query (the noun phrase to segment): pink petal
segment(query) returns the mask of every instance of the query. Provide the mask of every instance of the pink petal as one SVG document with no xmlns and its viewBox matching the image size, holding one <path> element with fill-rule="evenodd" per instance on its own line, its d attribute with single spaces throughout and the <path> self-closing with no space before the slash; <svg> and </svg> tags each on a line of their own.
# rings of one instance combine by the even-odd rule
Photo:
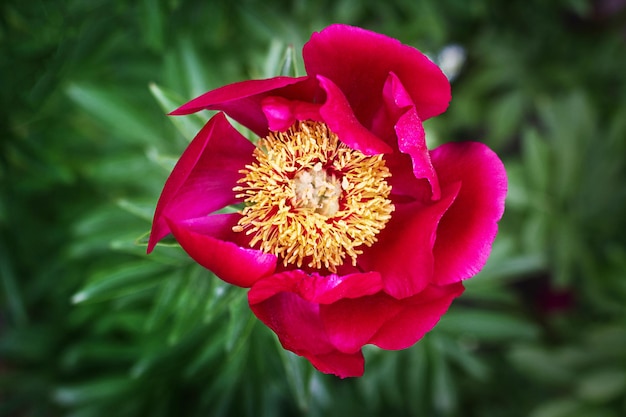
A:
<svg viewBox="0 0 626 417">
<path fill-rule="evenodd" d="M 253 131 L 258 135 L 262 137 L 267 134 L 268 124 L 262 109 L 262 100 L 269 96 L 281 96 L 287 98 L 306 100 L 312 100 L 315 92 L 316 84 L 306 77 L 295 78 L 282 76 L 269 79 L 244 81 L 230 84 L 208 92 L 192 100 L 171 113 L 173 115 L 183 115 L 193 113 L 204 109 L 213 110 L 221 110 L 240 123 Z"/>
<path fill-rule="evenodd" d="M 156 208 L 148 248 L 148 253 L 152 251 L 157 242 L 171 232 L 165 218 L 179 220 L 207 215 L 228 205 L 236 203 L 235 194 L 232 190 L 241 175 L 238 171 L 251 162 L 254 145 L 237 132 L 228 122 L 222 113 L 214 116 L 201 130 L 183 153 L 166 182 Z"/>
<path fill-rule="evenodd" d="M 363 358 L 359 346 L 351 351 L 339 350 L 330 342 L 320 315 L 320 307 L 339 300 L 365 296 L 379 291 L 381 287 L 380 277 L 377 273 L 355 274 L 344 276 L 331 275 L 326 277 L 315 274 L 309 275 L 298 269 L 273 275 L 258 281 L 251 289 L 249 293 L 250 306 L 255 315 L 276 333 L 283 347 L 307 358 L 319 371 L 336 374 L 341 377 L 360 376 L 363 372 Z"/>
<path fill-rule="evenodd" d="M 377 272 L 368 272 L 366 273 L 358 273 L 342 276 L 335 274 L 324 276 L 314 274 L 302 277 L 298 289 L 299 295 L 308 300 L 316 303 L 325 304 L 336 302 L 338 300 L 348 298 L 356 298 L 376 293 L 381 290 L 382 286 L 381 275 Z"/>
<path fill-rule="evenodd" d="M 321 117 L 319 113 L 319 105 L 311 103 L 304 102 L 297 100 L 288 100 L 282 97 L 270 96 L 262 100 L 262 109 L 268 122 L 269 129 L 272 131 L 285 131 L 291 127 L 297 120 L 306 120 L 321 121 Z"/>
<path fill-rule="evenodd" d="M 308 301 L 318 304 L 328 304 L 344 298 L 356 298 L 376 293 L 382 289 L 382 281 L 380 276 L 377 272 L 357 273 L 341 276 L 334 274 L 324 276 L 316 273 L 308 274 L 301 270 L 296 269 L 275 274 L 259 282 L 249 293 L 249 299 L 251 304 L 259 303 L 281 292 L 291 292 Z"/>
<path fill-rule="evenodd" d="M 460 282 L 441 287 L 430 286 L 424 291 L 406 300 L 398 302 L 401 306 L 394 318 L 386 322 L 373 337 L 369 342 L 383 349 L 395 350 L 402 349 L 412 346 L 437 324 L 454 299 L 462 294 L 465 289 Z"/>
<path fill-rule="evenodd" d="M 480 271 L 486 262 L 498 229 L 497 223 L 503 215 L 507 186 L 507 180 L 504 166 L 496 154 L 484 144 L 473 142 L 445 144 L 432 151 L 431 156 L 441 184 L 461 182 L 461 187 L 457 198 L 442 218 L 439 224 L 434 250 L 435 260 L 435 274 L 440 285 L 456 282 L 471 277 Z"/>
<path fill-rule="evenodd" d="M 426 179 L 432 188 L 432 200 L 438 200 L 441 194 L 438 179 L 431 162 L 429 153 L 426 144 L 424 128 L 413 103 L 408 93 L 398 78 L 394 73 L 390 73 L 385 83 L 383 95 L 387 106 L 388 112 L 392 114 L 392 120 L 396 120 L 394 128 L 397 136 L 398 149 L 403 153 L 410 155 L 412 161 L 413 173 L 416 179 Z"/>
<path fill-rule="evenodd" d="M 315 368 L 324 373 L 336 375 L 341 378 L 354 377 L 359 377 L 363 375 L 364 371 L 364 358 L 362 352 L 358 351 L 352 354 L 348 354 L 336 351 L 333 351 L 328 354 L 311 356 L 307 358 Z"/>
<path fill-rule="evenodd" d="M 358 265 L 364 270 L 380 272 L 383 278 L 385 292 L 394 297 L 400 299 L 412 296 L 424 289 L 432 282 L 435 261 L 432 250 L 436 238 L 437 226 L 441 218 L 453 202 L 458 192 L 458 184 L 449 184 L 443 191 L 443 197 L 438 201 L 426 205 L 420 202 L 397 205 L 390 221 L 378 237 L 378 241 L 370 248 L 365 249 L 363 254 L 358 258 Z"/>
<path fill-rule="evenodd" d="M 250 287 L 261 278 L 272 274 L 276 267 L 277 258 L 273 255 L 267 254 L 260 251 L 243 247 L 245 243 L 245 234 L 232 232 L 232 228 L 241 216 L 237 213 L 213 215 L 181 221 L 167 220 L 174 236 L 181 246 L 197 263 L 210 270 L 221 279 L 231 284 L 242 287 Z"/>
<path fill-rule="evenodd" d="M 361 349 L 364 345 L 369 343 L 372 338 L 385 323 L 396 315 L 399 309 L 398 301 L 382 292 L 356 299 L 348 299 L 340 300 L 335 303 L 321 306 L 321 316 L 329 339 L 337 350 L 344 352 L 353 352 Z"/>
<path fill-rule="evenodd" d="M 395 73 L 405 86 L 416 107 L 420 119 L 424 120 L 442 113 L 447 107 L 450 100 L 450 84 L 440 69 L 418 50 L 386 36 L 355 27 L 337 24 L 328 27 L 318 33 L 314 33 L 302 50 L 307 73 L 312 77 L 321 75 L 333 81 L 345 95 L 359 121 L 369 129 L 369 123 L 382 105 L 381 93 L 389 72 Z"/>
<path fill-rule="evenodd" d="M 324 326 L 332 342 L 339 350 L 347 352 L 353 351 L 366 344 L 374 344 L 385 349 L 404 349 L 414 344 L 436 325 L 440 318 L 447 310 L 453 299 L 462 293 L 464 287 L 459 283 L 444 287 L 428 286 L 421 292 L 409 298 L 398 300 L 382 292 L 377 294 L 356 299 L 345 299 L 329 305 L 320 306 Z"/>
<path fill-rule="evenodd" d="M 398 152 L 385 155 L 385 163 L 392 175 L 387 180 L 388 184 L 392 187 L 390 198 L 394 204 L 414 202 L 416 201 L 426 203 L 430 202 L 432 198 L 432 188 L 426 179 L 417 179 L 413 171 L 413 162 L 409 155 Z"/>
<path fill-rule="evenodd" d="M 319 315 L 319 305 L 306 300 L 291 292 L 279 292 L 263 301 L 254 302 L 250 299 L 250 306 L 255 315 L 272 330 L 276 333 L 281 343 L 284 348 L 308 359 L 316 368 L 322 372 L 335 374 L 341 377 L 362 376 L 364 366 L 362 354 L 359 350 L 347 353 L 339 351 L 331 344 L 326 333 Z M 255 286 L 248 294 L 252 297 Z"/>
<path fill-rule="evenodd" d="M 359 151 L 366 155 L 371 155 L 383 153 L 391 153 L 392 149 L 378 137 L 373 134 L 358 121 L 343 93 L 332 81 L 322 76 L 318 76 L 320 85 L 326 92 L 327 97 L 325 103 L 321 106 L 320 111 L 321 116 L 328 126 L 339 138 L 343 142 L 350 147 Z"/>
</svg>

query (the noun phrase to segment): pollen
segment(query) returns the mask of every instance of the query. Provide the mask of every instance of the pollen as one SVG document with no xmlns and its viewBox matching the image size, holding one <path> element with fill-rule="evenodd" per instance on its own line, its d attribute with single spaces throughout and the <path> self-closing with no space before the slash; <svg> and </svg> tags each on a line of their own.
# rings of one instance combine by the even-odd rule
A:
<svg viewBox="0 0 626 417">
<path fill-rule="evenodd" d="M 343 144 L 323 122 L 298 122 L 285 132 L 271 132 L 264 138 L 260 139 L 254 152 L 255 161 L 239 172 L 243 175 L 234 189 L 237 199 L 243 199 L 245 205 L 238 223 L 232 230 L 250 235 L 250 246 L 277 256 L 285 266 L 292 265 L 335 271 L 349 258 L 355 267 L 363 246 L 370 246 L 377 241 L 377 235 L 391 218 L 394 207 L 388 198 L 392 188 L 386 180 L 391 175 L 381 155 L 367 156 Z"/>
</svg>

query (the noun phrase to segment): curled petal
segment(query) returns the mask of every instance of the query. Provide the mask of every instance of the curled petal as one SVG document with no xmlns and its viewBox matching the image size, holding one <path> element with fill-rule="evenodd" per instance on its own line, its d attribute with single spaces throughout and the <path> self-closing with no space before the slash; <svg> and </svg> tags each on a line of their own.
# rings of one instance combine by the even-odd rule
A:
<svg viewBox="0 0 626 417">
<path fill-rule="evenodd" d="M 355 116 L 351 107 L 343 93 L 332 81 L 322 76 L 318 76 L 320 85 L 326 92 L 326 100 L 320 109 L 320 113 L 323 119 L 328 126 L 339 138 L 343 142 L 350 147 L 359 151 L 366 155 L 373 155 L 383 153 L 392 153 L 392 148 L 364 127 Z"/>
<path fill-rule="evenodd" d="M 378 237 L 378 242 L 370 248 L 366 249 L 358 259 L 359 266 L 366 270 L 378 271 L 383 278 L 385 292 L 397 299 L 407 298 L 416 294 L 432 283 L 435 260 L 432 249 L 435 243 L 438 222 L 451 205 L 459 192 L 459 183 L 445 187 L 443 197 L 438 201 L 427 204 L 417 202 L 397 205 L 392 218 Z"/>
<path fill-rule="evenodd" d="M 352 354 L 348 354 L 337 351 L 333 351 L 327 354 L 316 355 L 308 358 L 311 363 L 315 368 L 324 373 L 337 375 L 341 378 L 352 377 L 359 377 L 363 375 L 364 371 L 364 358 L 362 352 L 358 351 Z"/>
<path fill-rule="evenodd" d="M 380 293 L 367 297 L 356 299 L 345 299 L 333 304 L 322 307 L 322 317 L 331 341 L 341 350 L 349 351 L 366 344 L 373 344 L 385 349 L 395 350 L 407 348 L 419 340 L 438 323 L 441 317 L 448 309 L 452 301 L 462 293 L 464 289 L 460 282 L 445 286 L 429 286 L 419 293 L 409 298 L 398 300 L 384 293 Z"/>
<path fill-rule="evenodd" d="M 254 145 L 240 134 L 229 124 L 224 115 L 220 113 L 213 117 L 201 130 L 183 153 L 166 182 L 156 208 L 148 246 L 148 253 L 152 251 L 157 242 L 171 232 L 165 218 L 177 221 L 207 215 L 228 205 L 236 203 L 235 194 L 232 190 L 241 175 L 238 171 L 251 162 Z"/>
<path fill-rule="evenodd" d="M 385 163 L 392 175 L 387 180 L 392 189 L 390 196 L 396 207 L 399 203 L 422 202 L 428 202 L 432 200 L 432 188 L 426 179 L 417 179 L 412 168 L 413 162 L 409 155 L 398 152 L 394 152 L 393 154 L 385 155 Z"/>
<path fill-rule="evenodd" d="M 268 79 L 243 81 L 227 85 L 208 92 L 194 99 L 172 112 L 171 115 L 183 115 L 197 112 L 204 109 L 224 111 L 228 115 L 260 136 L 265 136 L 268 129 L 268 123 L 262 109 L 262 102 L 264 98 L 271 96 L 278 96 L 303 100 L 312 99 L 317 85 L 306 77 L 295 78 L 281 76 Z"/>
<path fill-rule="evenodd" d="M 294 270 L 277 274 L 259 281 L 252 287 L 249 293 L 250 306 L 255 315 L 276 333 L 283 347 L 307 358 L 319 371 L 336 374 L 341 377 L 360 376 L 363 372 L 363 357 L 359 346 L 351 350 L 339 350 L 330 340 L 319 312 L 325 305 L 345 299 L 357 298 L 375 293 L 381 289 L 380 275 L 376 273 L 354 274 L 341 277 L 336 275 L 326 277 L 315 274 L 309 275 L 299 270 Z"/>
<path fill-rule="evenodd" d="M 329 340 L 319 314 L 319 305 L 306 300 L 294 293 L 286 292 L 281 292 L 262 302 L 254 304 L 250 301 L 250 306 L 255 315 L 271 329 L 275 332 L 284 348 L 306 358 L 319 370 L 325 373 L 331 373 L 343 378 L 362 375 L 364 370 L 364 359 L 360 350 L 346 353 L 336 349 Z"/>
<path fill-rule="evenodd" d="M 363 360 L 361 349 L 365 344 L 375 344 L 386 349 L 403 349 L 415 343 L 427 332 L 432 329 L 448 308 L 453 299 L 462 293 L 464 287 L 459 283 L 441 287 L 430 285 L 417 295 L 401 300 L 396 299 L 380 291 L 380 278 L 373 274 L 356 274 L 344 277 L 335 277 L 332 284 L 324 283 L 324 277 L 315 275 L 309 276 L 301 271 L 288 271 L 260 280 L 249 291 L 249 302 L 254 314 L 277 334 L 283 347 L 307 358 L 319 371 L 336 374 L 341 377 L 360 376 L 363 372 Z M 365 285 L 357 285 L 361 279 L 370 283 Z M 337 290 L 345 286 L 345 294 Z M 355 284 L 360 290 L 354 290 Z"/>
<path fill-rule="evenodd" d="M 433 200 L 439 200 L 441 193 L 437 176 L 431 162 L 430 155 L 426 146 L 425 133 L 423 126 L 413 101 L 399 79 L 394 73 L 390 73 L 385 83 L 383 93 L 387 109 L 395 122 L 394 129 L 397 136 L 397 144 L 400 152 L 407 154 L 411 157 L 413 173 L 416 179 L 426 179 L 431 187 Z"/>
<path fill-rule="evenodd" d="M 174 236 L 184 250 L 199 264 L 215 273 L 219 278 L 231 284 L 242 287 L 250 287 L 261 278 L 272 274 L 276 267 L 277 260 L 275 256 L 244 247 L 247 246 L 241 233 L 232 232 L 232 227 L 236 225 L 240 216 L 237 212 L 230 214 L 219 214 L 181 221 L 168 220 L 168 223 Z"/>
<path fill-rule="evenodd" d="M 262 100 L 262 108 L 268 122 L 269 129 L 272 131 L 285 131 L 291 127 L 297 120 L 306 120 L 321 121 L 321 117 L 319 114 L 319 105 L 295 100 L 288 100 L 282 97 L 270 96 Z"/>
<path fill-rule="evenodd" d="M 352 107 L 357 118 L 368 128 L 368 124 L 382 105 L 381 91 L 390 71 L 395 73 L 405 86 L 414 103 L 420 119 L 424 120 L 442 113 L 447 107 L 450 100 L 450 86 L 448 80 L 438 67 L 418 50 L 386 36 L 355 27 L 337 24 L 328 27 L 318 33 L 314 33 L 302 50 L 307 73 L 311 76 L 321 75 L 333 81 L 344 94 Z"/>
<path fill-rule="evenodd" d="M 335 274 L 323 276 L 316 273 L 308 274 L 301 270 L 296 269 L 275 274 L 257 283 L 249 293 L 249 301 L 253 305 L 263 302 L 275 295 L 282 292 L 289 292 L 296 293 L 299 297 L 316 304 L 329 304 L 345 298 L 356 298 L 376 293 L 382 289 L 382 281 L 380 276 L 377 272 L 359 273 L 350 274 L 342 276 Z"/>
<path fill-rule="evenodd" d="M 500 158 L 484 144 L 475 142 L 449 143 L 441 146 L 432 151 L 431 155 L 433 163 L 442 184 L 461 182 L 459 194 L 439 223 L 434 249 L 436 282 L 443 284 L 455 282 L 471 277 L 480 271 L 486 262 L 498 229 L 497 223 L 503 215 L 507 186 L 506 172 Z"/>
</svg>

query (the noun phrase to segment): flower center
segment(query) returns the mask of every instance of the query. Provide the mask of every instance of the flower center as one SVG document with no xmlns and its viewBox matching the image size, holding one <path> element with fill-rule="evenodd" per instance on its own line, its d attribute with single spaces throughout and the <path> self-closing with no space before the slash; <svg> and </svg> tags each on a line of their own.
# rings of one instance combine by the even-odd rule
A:
<svg viewBox="0 0 626 417">
<path fill-rule="evenodd" d="M 305 262 L 308 267 L 319 269 L 324 267 L 333 272 L 349 257 L 354 265 L 363 245 L 370 246 L 377 240 L 376 236 L 385 226 L 395 208 L 388 198 L 391 189 L 386 180 L 390 175 L 381 155 L 367 156 L 346 146 L 323 123 L 307 121 L 297 123 L 285 132 L 272 132 L 266 137 L 260 140 L 253 154 L 257 160 L 240 171 L 243 175 L 234 189 L 246 204 L 240 220 L 233 230 L 251 235 L 250 246 L 275 255 L 282 259 L 284 265 L 293 264 L 300 268 Z"/>
<path fill-rule="evenodd" d="M 292 203 L 295 207 L 312 209 L 316 213 L 322 214 L 327 217 L 333 216 L 339 209 L 339 202 L 341 195 L 341 186 L 335 175 L 329 175 L 322 167 L 322 163 L 318 161 L 312 169 L 306 169 L 297 173 L 291 184 L 295 194 Z"/>
</svg>

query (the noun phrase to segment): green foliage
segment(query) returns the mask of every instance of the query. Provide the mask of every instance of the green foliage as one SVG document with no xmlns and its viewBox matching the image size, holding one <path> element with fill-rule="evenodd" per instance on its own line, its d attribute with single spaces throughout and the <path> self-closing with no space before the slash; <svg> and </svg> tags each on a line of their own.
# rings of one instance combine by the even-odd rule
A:
<svg viewBox="0 0 626 417">
<path fill-rule="evenodd" d="M 625 12 L 624 7 L 612 11 L 608 2 L 587 0 L 472 2 L 426 0 L 254 1 L 76 1 L 9 2 L 0 6 L 0 277 L 0 415 L 138 416 L 321 415 L 530 416 L 534 417 L 619 416 L 626 413 L 626 138 Z M 426 124 L 434 141 L 482 140 L 504 157 L 510 182 L 507 210 L 489 262 L 434 330 L 412 348 L 394 353 L 366 347 L 367 371 L 361 379 L 343 380 L 316 372 L 306 361 L 282 349 L 274 335 L 249 312 L 245 291 L 225 284 L 194 263 L 174 244 L 160 244 L 152 255 L 145 256 L 146 238 L 157 197 L 179 154 L 211 114 L 169 118 L 166 113 L 199 93 L 237 80 L 304 73 L 298 51 L 312 32 L 338 20 L 394 36 L 440 60 L 445 46 L 460 45 L 466 56 L 453 82 L 453 100 L 449 111 Z"/>
</svg>

